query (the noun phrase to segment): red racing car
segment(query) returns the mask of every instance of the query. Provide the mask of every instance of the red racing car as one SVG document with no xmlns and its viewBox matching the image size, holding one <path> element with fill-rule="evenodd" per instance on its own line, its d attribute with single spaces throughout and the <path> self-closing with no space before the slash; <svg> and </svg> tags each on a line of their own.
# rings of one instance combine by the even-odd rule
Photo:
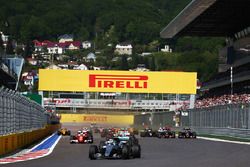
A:
<svg viewBox="0 0 250 167">
<path fill-rule="evenodd" d="M 86 130 L 79 130 L 76 135 L 70 137 L 70 142 L 71 144 L 76 143 L 93 143 L 93 136 L 91 132 Z"/>
</svg>

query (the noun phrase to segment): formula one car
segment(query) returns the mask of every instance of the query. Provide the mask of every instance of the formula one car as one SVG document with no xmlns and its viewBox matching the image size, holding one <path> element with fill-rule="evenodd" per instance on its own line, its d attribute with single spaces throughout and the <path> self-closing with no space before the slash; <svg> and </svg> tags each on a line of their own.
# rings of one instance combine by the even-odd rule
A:
<svg viewBox="0 0 250 167">
<path fill-rule="evenodd" d="M 127 139 L 123 140 L 117 137 L 112 138 L 114 139 L 110 139 L 106 141 L 101 141 L 99 145 L 99 147 L 96 145 L 91 145 L 89 149 L 89 157 L 91 160 L 100 159 L 123 159 L 136 158 L 140 158 L 141 156 L 141 148 L 138 142 L 138 141 L 134 140 L 134 138 L 130 137 Z"/>
<path fill-rule="evenodd" d="M 105 128 L 106 129 L 104 129 L 100 132 L 100 136 L 103 138 L 107 136 L 110 132 L 110 130 Z"/>
<path fill-rule="evenodd" d="M 140 136 L 143 137 L 156 137 L 156 132 L 154 131 L 150 128 L 147 128 L 141 131 L 140 132 Z"/>
<path fill-rule="evenodd" d="M 107 129 L 104 129 L 100 134 L 102 138 L 106 138 L 106 140 L 107 140 L 114 137 L 118 130 L 115 128 L 111 128 Z"/>
<path fill-rule="evenodd" d="M 130 127 L 132 128 L 128 128 L 128 130 L 131 134 L 138 135 L 139 133 L 138 129 L 137 129 Z"/>
<path fill-rule="evenodd" d="M 91 132 L 89 131 L 79 130 L 75 136 L 71 136 L 70 138 L 70 142 L 71 144 L 76 143 L 93 143 L 93 136 Z"/>
<path fill-rule="evenodd" d="M 128 137 L 132 134 L 126 129 L 122 129 L 117 132 L 112 135 L 115 137 Z"/>
<path fill-rule="evenodd" d="M 71 135 L 71 131 L 66 129 L 67 128 L 60 128 L 62 129 L 58 130 L 57 134 L 60 135 L 69 135 L 70 136 Z"/>
<path fill-rule="evenodd" d="M 157 132 L 157 137 L 160 138 L 175 138 L 175 132 L 173 131 L 168 127 L 163 127 L 165 128 L 159 128 Z"/>
<path fill-rule="evenodd" d="M 178 138 L 196 138 L 197 136 L 196 132 L 190 130 L 192 129 L 189 128 L 183 128 L 183 130 L 179 132 L 178 133 Z"/>
</svg>

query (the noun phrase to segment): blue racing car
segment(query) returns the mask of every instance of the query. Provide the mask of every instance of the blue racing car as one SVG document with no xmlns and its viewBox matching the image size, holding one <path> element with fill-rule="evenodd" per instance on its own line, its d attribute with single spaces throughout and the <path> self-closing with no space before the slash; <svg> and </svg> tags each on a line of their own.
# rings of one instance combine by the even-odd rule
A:
<svg viewBox="0 0 250 167">
<path fill-rule="evenodd" d="M 123 159 L 136 158 L 140 158 L 141 156 L 141 148 L 139 144 L 137 139 L 133 136 L 128 137 L 130 138 L 123 138 L 115 137 L 106 141 L 101 141 L 99 145 L 99 147 L 96 145 L 91 145 L 89 149 L 89 157 L 91 160 L 100 159 Z"/>
</svg>

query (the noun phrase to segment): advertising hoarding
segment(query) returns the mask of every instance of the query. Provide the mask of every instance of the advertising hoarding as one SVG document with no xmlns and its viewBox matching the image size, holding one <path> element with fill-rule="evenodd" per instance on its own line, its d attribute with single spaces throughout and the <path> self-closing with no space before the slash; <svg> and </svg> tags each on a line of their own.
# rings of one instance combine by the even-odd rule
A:
<svg viewBox="0 0 250 167">
<path fill-rule="evenodd" d="M 193 72 L 146 72 L 124 71 L 97 71 L 89 70 L 85 71 L 81 70 L 62 70 L 40 69 L 39 72 L 39 91 L 64 91 L 87 92 L 115 92 L 138 93 L 162 93 L 185 94 L 196 94 L 196 81 L 197 73 Z"/>
</svg>

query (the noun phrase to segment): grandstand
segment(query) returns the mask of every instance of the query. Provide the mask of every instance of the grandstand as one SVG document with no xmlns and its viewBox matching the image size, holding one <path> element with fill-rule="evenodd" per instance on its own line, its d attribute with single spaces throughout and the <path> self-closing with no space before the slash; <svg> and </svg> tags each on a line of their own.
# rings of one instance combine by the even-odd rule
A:
<svg viewBox="0 0 250 167">
<path fill-rule="evenodd" d="M 250 127 L 249 116 L 249 106 L 250 96 L 249 98 L 250 82 L 249 68 L 250 63 L 249 50 L 250 42 L 249 38 L 250 30 L 250 18 L 248 14 L 250 7 L 250 0 L 192 0 L 190 4 L 179 13 L 160 33 L 162 38 L 171 39 L 186 36 L 198 36 L 221 37 L 225 37 L 226 46 L 219 51 L 219 66 L 218 74 L 213 77 L 210 81 L 202 85 L 201 90 L 205 92 L 205 96 L 201 99 L 196 101 L 194 109 L 190 110 L 186 108 L 182 108 L 179 115 L 175 115 L 180 118 L 180 126 L 190 126 L 196 130 L 199 134 L 208 134 L 224 136 L 233 136 L 241 138 L 249 138 L 249 131 Z M 181 113 L 186 113 L 186 117 Z"/>
<path fill-rule="evenodd" d="M 235 94 L 250 93 L 250 21 L 249 13 L 250 5 L 250 1 L 246 0 L 194 0 L 160 32 L 161 37 L 166 39 L 177 38 L 183 36 L 199 36 L 222 37 L 226 37 L 226 46 L 219 51 L 219 70 L 217 75 L 212 78 L 209 82 L 203 84 L 201 91 L 206 92 L 205 96 L 218 96 L 226 94 Z"/>
</svg>

